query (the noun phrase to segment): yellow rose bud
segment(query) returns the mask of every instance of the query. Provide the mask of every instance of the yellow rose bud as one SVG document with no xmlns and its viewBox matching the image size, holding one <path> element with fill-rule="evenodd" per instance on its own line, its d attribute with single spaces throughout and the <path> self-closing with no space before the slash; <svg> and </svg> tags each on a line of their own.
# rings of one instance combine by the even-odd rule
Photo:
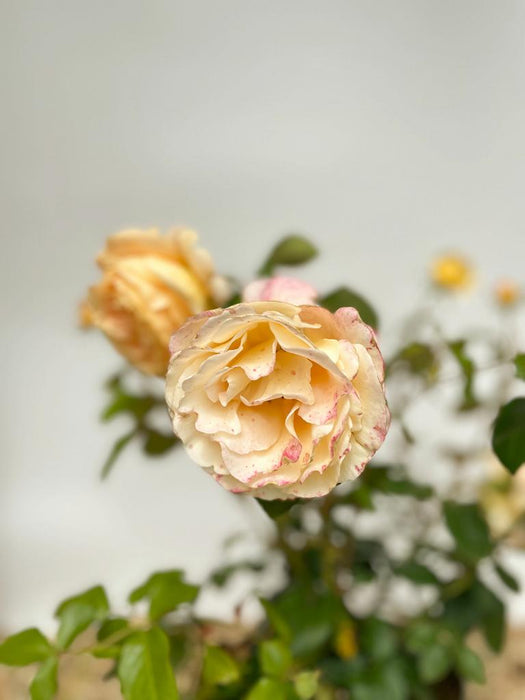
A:
<svg viewBox="0 0 525 700">
<path fill-rule="evenodd" d="M 511 280 L 500 280 L 496 285 L 494 291 L 495 297 L 498 304 L 504 307 L 513 306 L 519 301 L 522 295 L 519 285 L 515 282 Z"/>
<path fill-rule="evenodd" d="M 463 290 L 470 286 L 473 280 L 473 271 L 471 266 L 463 257 L 453 254 L 449 254 L 438 257 L 434 260 L 431 267 L 431 278 L 435 285 L 442 288 L 450 290 Z"/>
<path fill-rule="evenodd" d="M 170 355 L 168 346 L 171 335 L 191 316 L 224 302 L 229 290 L 225 280 L 215 275 L 211 257 L 207 251 L 196 246 L 197 234 L 191 230 L 175 229 L 163 236 L 155 229 L 147 230 L 125 230 L 108 238 L 105 249 L 98 255 L 97 262 L 103 274 L 101 281 L 90 289 L 80 311 L 80 321 L 85 326 L 95 326 L 103 331 L 118 351 L 133 365 L 146 374 L 165 375 Z"/>
</svg>

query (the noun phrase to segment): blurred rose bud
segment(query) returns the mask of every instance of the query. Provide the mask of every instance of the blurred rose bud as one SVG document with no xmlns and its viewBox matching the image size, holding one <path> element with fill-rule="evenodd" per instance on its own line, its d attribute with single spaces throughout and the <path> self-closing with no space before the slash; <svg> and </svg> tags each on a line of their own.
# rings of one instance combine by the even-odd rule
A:
<svg viewBox="0 0 525 700">
<path fill-rule="evenodd" d="M 317 297 L 317 290 L 309 284 L 293 277 L 277 276 L 267 279 L 261 279 L 253 281 L 244 288 L 242 296 L 243 301 L 250 303 L 256 301 L 279 301 L 286 302 L 297 305 L 310 305 L 314 304 Z"/>
<path fill-rule="evenodd" d="M 444 289 L 458 291 L 463 290 L 471 286 L 474 276 L 472 267 L 466 259 L 459 255 L 453 254 L 447 254 L 436 258 L 431 265 L 431 277 L 434 284 L 439 287 Z"/>
<path fill-rule="evenodd" d="M 81 320 L 83 325 L 96 327 L 103 331 L 118 351 L 133 365 L 146 374 L 164 376 L 169 360 L 169 339 L 173 332 L 183 324 L 189 316 L 224 302 L 228 295 L 228 286 L 225 280 L 215 274 L 210 254 L 196 245 L 197 234 L 191 230 L 175 229 L 162 236 L 156 229 L 146 230 L 125 230 L 108 238 L 105 249 L 97 256 L 97 262 L 103 274 L 100 282 L 89 289 L 87 297 L 81 306 Z"/>
<path fill-rule="evenodd" d="M 514 306 L 522 297 L 522 292 L 518 284 L 511 280 L 500 280 L 496 285 L 494 291 L 495 298 L 498 304 L 504 307 Z"/>
<path fill-rule="evenodd" d="M 193 460 L 203 467 L 226 489 L 235 493 L 246 493 L 267 500 L 317 497 L 325 495 L 339 483 L 356 478 L 383 442 L 391 420 L 384 393 L 384 365 L 373 330 L 362 322 L 354 307 L 341 308 L 334 314 L 318 306 L 294 306 L 279 301 L 245 303 L 204 313 L 189 320 L 172 338 L 170 346 L 173 353 L 166 380 L 166 399 L 174 428 Z"/>
</svg>

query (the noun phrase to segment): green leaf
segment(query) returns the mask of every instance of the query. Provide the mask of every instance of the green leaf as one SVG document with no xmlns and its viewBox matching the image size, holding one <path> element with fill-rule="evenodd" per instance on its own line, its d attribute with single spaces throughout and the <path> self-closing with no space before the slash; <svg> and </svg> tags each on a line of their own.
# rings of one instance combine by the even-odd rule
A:
<svg viewBox="0 0 525 700">
<path fill-rule="evenodd" d="M 293 659 L 289 647 L 281 640 L 276 639 L 272 640 L 264 641 L 260 644 L 258 652 L 259 662 L 263 675 L 284 679 L 293 664 Z"/>
<path fill-rule="evenodd" d="M 511 590 L 515 592 L 520 592 L 520 585 L 516 578 L 505 569 L 501 565 L 495 564 L 494 568 L 502 582 Z"/>
<path fill-rule="evenodd" d="M 96 658 L 107 659 L 118 659 L 120 655 L 121 650 L 121 646 L 115 644 L 110 646 L 98 646 L 92 647 L 90 651 L 91 655 Z"/>
<path fill-rule="evenodd" d="M 241 571 L 247 571 L 260 572 L 264 570 L 265 566 L 262 562 L 247 560 L 243 560 L 238 562 L 221 567 L 213 571 L 210 577 L 210 580 L 215 586 L 222 587 L 228 583 L 232 576 Z"/>
<path fill-rule="evenodd" d="M 399 646 L 398 636 L 393 626 L 375 617 L 371 617 L 364 620 L 361 626 L 359 638 L 360 642 L 359 647 L 366 653 L 375 659 L 382 660 L 389 658 L 395 655 Z"/>
<path fill-rule="evenodd" d="M 456 667 L 459 674 L 468 681 L 473 681 L 477 683 L 483 684 L 486 680 L 483 662 L 477 654 L 469 648 L 465 646 L 461 646 L 457 652 Z"/>
<path fill-rule="evenodd" d="M 379 671 L 384 690 L 383 691 L 382 699 L 388 697 L 389 700 L 407 700 L 411 695 L 410 680 L 415 674 L 412 665 L 412 661 L 409 662 L 406 658 L 397 655 L 393 658 L 390 658 L 379 667 Z"/>
<path fill-rule="evenodd" d="M 408 664 L 406 659 L 398 655 L 396 657 L 359 664 L 357 660 L 353 665 L 347 665 L 347 671 L 340 674 L 342 683 L 337 683 L 351 690 L 352 700 L 407 700 L 411 696 L 409 683 L 411 674 L 411 668 Z M 323 666 L 324 672 L 327 667 Z"/>
<path fill-rule="evenodd" d="M 187 629 L 182 628 L 177 634 L 171 629 L 169 634 L 170 648 L 170 658 L 172 667 L 177 668 L 182 663 L 185 658 L 189 648 L 193 648 L 194 641 L 190 639 L 190 635 L 188 635 Z"/>
<path fill-rule="evenodd" d="M 505 634 L 505 608 L 501 600 L 489 589 L 485 585 L 478 581 L 473 588 L 474 604 L 480 615 L 480 625 L 486 640 L 489 646 L 493 651 L 498 652 L 502 650 Z"/>
<path fill-rule="evenodd" d="M 388 556 L 382 544 L 373 540 L 357 539 L 354 544 L 354 560 L 350 570 L 353 578 L 356 583 L 365 583 L 371 581 L 377 576 L 377 572 L 387 564 Z"/>
<path fill-rule="evenodd" d="M 255 499 L 270 518 L 276 519 L 285 514 L 295 505 L 302 502 L 301 499 L 277 500 L 269 501 L 257 498 Z"/>
<path fill-rule="evenodd" d="M 360 562 L 362 563 L 357 563 L 352 566 L 351 572 L 353 579 L 356 584 L 360 584 L 367 583 L 371 581 L 376 577 L 376 573 L 369 562 Z"/>
<path fill-rule="evenodd" d="M 320 593 L 314 589 L 310 577 L 296 579 L 284 592 L 271 602 L 290 631 L 289 645 L 294 658 L 301 659 L 320 652 L 327 647 L 339 628 L 342 620 L 348 617 L 346 610 L 339 596 L 324 591 Z"/>
<path fill-rule="evenodd" d="M 408 561 L 394 568 L 394 573 L 398 576 L 404 577 L 417 584 L 424 585 L 437 585 L 440 583 L 438 578 L 436 576 L 429 568 L 415 561 Z"/>
<path fill-rule="evenodd" d="M 276 635 L 278 636 L 286 642 L 290 642 L 292 635 L 291 629 L 281 613 L 279 611 L 274 604 L 269 601 L 260 598 L 260 602 L 264 608 L 269 622 Z"/>
<path fill-rule="evenodd" d="M 37 672 L 30 686 L 30 690 L 31 700 L 53 700 L 57 691 L 58 683 L 57 675 L 58 673 L 58 658 L 50 658 L 44 662 Z"/>
<path fill-rule="evenodd" d="M 437 643 L 425 648 L 421 651 L 417 661 L 419 674 L 424 683 L 431 684 L 436 683 L 444 678 L 451 669 L 453 661 L 452 653 L 450 648 L 442 644 Z"/>
<path fill-rule="evenodd" d="M 291 650 L 294 657 L 301 658 L 322 652 L 323 648 L 327 646 L 334 637 L 340 625 L 342 619 L 346 618 L 347 614 L 340 600 L 327 595 L 326 597 L 312 598 L 310 602 L 305 598 L 301 609 L 297 609 L 294 614 L 303 617 L 299 622 L 296 618 L 291 643 Z"/>
<path fill-rule="evenodd" d="M 165 434 L 149 428 L 145 429 L 146 438 L 143 447 L 145 453 L 151 456 L 159 456 L 164 454 L 171 450 L 178 442 L 178 438 L 173 434 Z"/>
<path fill-rule="evenodd" d="M 109 618 L 103 622 L 98 631 L 97 636 L 97 641 L 104 641 L 118 633 L 127 629 L 128 629 L 128 620 L 124 618 Z"/>
<path fill-rule="evenodd" d="M 516 372 L 516 377 L 520 379 L 525 380 L 525 353 L 520 353 L 515 356 L 514 361 L 515 368 Z"/>
<path fill-rule="evenodd" d="M 273 274 L 275 267 L 282 265 L 291 266 L 301 265 L 311 260 L 317 256 L 318 250 L 308 239 L 301 235 L 292 234 L 285 237 L 273 248 L 267 259 L 260 269 L 258 274 L 262 276 L 270 276 Z"/>
<path fill-rule="evenodd" d="M 0 646 L 0 664 L 11 666 L 23 666 L 38 662 L 44 661 L 53 655 L 54 651 L 52 646 L 39 630 L 35 628 L 31 628 L 18 633 L 7 638 Z"/>
<path fill-rule="evenodd" d="M 474 562 L 488 555 L 493 549 L 488 526 L 477 504 L 462 504 L 448 500 L 443 506 L 446 524 L 454 538 L 459 552 L 468 560 Z"/>
<path fill-rule="evenodd" d="M 364 480 L 359 480 L 358 486 L 348 493 L 344 498 L 344 502 L 361 510 L 367 510 L 371 511 L 374 510 L 374 504 L 371 490 Z"/>
<path fill-rule="evenodd" d="M 357 656 L 349 660 L 331 657 L 325 657 L 319 661 L 323 680 L 336 686 L 345 687 L 352 687 L 358 677 L 362 674 L 363 670 L 368 664 L 363 656 Z"/>
<path fill-rule="evenodd" d="M 475 588 L 472 580 L 469 587 L 467 579 L 472 577 L 472 573 L 456 579 L 443 587 L 444 606 L 441 617 L 446 626 L 451 628 L 464 637 L 468 632 L 477 627 L 481 627 L 481 621 L 483 617 L 483 612 L 476 601 Z M 455 588 L 460 592 L 455 594 Z M 463 590 L 464 586 L 468 586 L 466 590 Z"/>
<path fill-rule="evenodd" d="M 229 685 L 236 682 L 240 679 L 240 670 L 238 665 L 231 655 L 219 647 L 215 646 L 210 646 L 206 648 L 203 665 L 203 679 L 206 684 L 211 686 L 220 685 Z"/>
<path fill-rule="evenodd" d="M 391 479 L 383 485 L 382 488 L 378 489 L 384 493 L 411 496 L 419 500 L 426 500 L 432 497 L 434 492 L 431 486 L 416 483 L 407 479 Z"/>
<path fill-rule="evenodd" d="M 105 590 L 100 586 L 96 586 L 76 596 L 70 598 L 61 603 L 55 614 L 60 622 L 57 638 L 59 649 L 67 649 L 75 638 L 91 624 L 106 617 L 109 611 L 109 606 Z"/>
<path fill-rule="evenodd" d="M 137 430 L 135 428 L 117 440 L 111 450 L 101 470 L 100 478 L 103 480 L 107 478 L 111 472 L 114 465 L 123 450 L 137 434 Z"/>
<path fill-rule="evenodd" d="M 143 419 L 152 408 L 159 403 L 157 398 L 149 394 L 143 395 L 133 395 L 119 389 L 115 395 L 113 401 L 104 410 L 101 417 L 102 421 L 106 422 L 118 415 L 127 412 L 139 420 Z"/>
<path fill-rule="evenodd" d="M 492 447 L 500 461 L 511 473 L 515 473 L 525 461 L 525 396 L 513 400 L 500 408 L 493 430 Z"/>
<path fill-rule="evenodd" d="M 397 465 L 391 466 L 381 466 L 373 464 L 366 470 L 360 479 L 371 489 L 382 493 L 395 495 L 408 496 L 421 500 L 425 500 L 430 498 L 434 495 L 434 491 L 432 487 L 428 485 L 415 482 L 400 474 L 400 469 Z"/>
<path fill-rule="evenodd" d="M 226 302 L 224 305 L 224 308 L 238 304 L 242 301 L 241 295 L 237 292 L 235 292 Z"/>
<path fill-rule="evenodd" d="M 265 678 L 261 678 L 252 688 L 246 697 L 246 700 L 287 700 L 288 696 L 288 684 L 273 679 Z"/>
<path fill-rule="evenodd" d="M 317 692 L 319 684 L 319 671 L 305 671 L 297 674 L 294 678 L 294 689 L 300 700 L 309 700 L 315 696 Z"/>
<path fill-rule="evenodd" d="M 405 641 L 407 649 L 413 653 L 417 654 L 426 648 L 431 646 L 436 639 L 438 634 L 438 628 L 435 623 L 427 620 L 416 620 L 407 627 L 405 635 Z"/>
<path fill-rule="evenodd" d="M 505 608 L 502 602 L 494 593 L 478 580 L 474 582 L 470 588 L 454 598 L 445 601 L 445 607 L 442 617 L 448 626 L 455 629 L 464 637 L 472 628 L 480 627 L 490 648 L 494 651 L 499 652 L 503 646 L 505 634 Z"/>
<path fill-rule="evenodd" d="M 340 287 L 319 300 L 319 304 L 330 311 L 334 312 L 343 307 L 352 307 L 357 310 L 363 322 L 375 329 L 379 328 L 379 321 L 377 313 L 368 301 L 362 296 L 356 292 L 345 287 Z"/>
<path fill-rule="evenodd" d="M 293 636 L 291 649 L 295 657 L 305 657 L 320 652 L 327 644 L 334 634 L 334 625 L 332 621 L 324 619 L 320 615 L 313 617 L 311 624 L 304 624 Z"/>
<path fill-rule="evenodd" d="M 123 645 L 118 665 L 118 676 L 120 680 L 122 693 L 126 700 L 178 700 L 179 696 L 170 662 L 170 653 L 168 636 L 160 629 L 155 627 L 147 631 L 136 632 L 127 639 Z"/>
<path fill-rule="evenodd" d="M 401 349 L 388 365 L 392 367 L 396 364 L 400 364 L 408 370 L 411 374 L 422 376 L 430 380 L 435 378 L 439 369 L 439 363 L 435 352 L 431 345 L 419 342 L 414 342 Z"/>
<path fill-rule="evenodd" d="M 149 611 L 150 619 L 155 620 L 176 609 L 180 604 L 193 602 L 199 593 L 199 587 L 185 583 L 183 579 L 183 572 L 179 570 L 172 570 L 163 572 L 158 572 L 150 576 L 145 583 L 133 590 L 129 596 L 129 603 L 135 603 L 146 598 L 150 601 Z"/>
<path fill-rule="evenodd" d="M 471 358 L 467 356 L 465 349 L 466 341 L 462 340 L 458 340 L 449 343 L 448 345 L 462 372 L 463 378 L 463 400 L 459 408 L 465 411 L 477 407 L 479 403 L 474 394 L 474 378 L 476 369 L 474 363 Z"/>
</svg>

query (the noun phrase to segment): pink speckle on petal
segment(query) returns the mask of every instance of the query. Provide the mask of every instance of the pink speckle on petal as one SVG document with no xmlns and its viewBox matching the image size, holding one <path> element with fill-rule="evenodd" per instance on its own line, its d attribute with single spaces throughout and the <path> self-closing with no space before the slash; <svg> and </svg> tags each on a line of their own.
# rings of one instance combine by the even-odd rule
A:
<svg viewBox="0 0 525 700">
<path fill-rule="evenodd" d="M 387 431 L 384 425 L 377 425 L 379 426 L 374 426 L 373 430 L 378 434 L 381 440 L 384 440 Z"/>
<path fill-rule="evenodd" d="M 332 457 L 334 456 L 335 448 L 337 442 L 341 436 L 344 431 L 343 428 L 336 434 L 332 435 L 330 442 L 330 456 Z"/>
<path fill-rule="evenodd" d="M 285 457 L 290 461 L 295 463 L 299 459 L 302 449 L 301 443 L 297 440 L 294 439 L 289 443 L 284 452 L 283 455 Z"/>
</svg>

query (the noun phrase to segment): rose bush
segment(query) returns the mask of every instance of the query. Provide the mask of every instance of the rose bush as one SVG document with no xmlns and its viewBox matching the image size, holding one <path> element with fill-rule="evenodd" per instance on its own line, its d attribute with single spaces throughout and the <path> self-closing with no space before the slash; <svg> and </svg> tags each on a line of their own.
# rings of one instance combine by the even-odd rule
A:
<svg viewBox="0 0 525 700">
<path fill-rule="evenodd" d="M 186 229 L 174 229 L 162 237 L 156 229 L 146 230 L 125 230 L 108 238 L 105 249 L 98 255 L 97 262 L 103 273 L 102 281 L 91 288 L 81 308 L 81 318 L 84 326 L 95 326 L 102 330 L 120 353 L 132 364 L 146 374 L 164 375 L 169 361 L 168 345 L 171 334 L 191 316 L 223 302 L 228 294 L 228 286 L 223 278 L 216 275 L 209 253 L 196 245 L 197 233 Z"/>
<path fill-rule="evenodd" d="M 105 276 L 84 307 L 87 322 L 100 324 L 127 357 L 144 371 L 162 371 L 167 361 L 164 335 L 195 311 L 173 336 L 165 393 L 173 425 L 192 457 L 229 491 L 283 501 L 258 503 L 275 524 L 273 530 L 259 533 L 249 521 L 240 536 L 230 537 L 217 566 L 199 586 L 188 582 L 180 568 L 154 572 L 128 594 L 129 611 L 112 609 L 104 588 L 98 584 L 62 601 L 56 609 L 57 633 L 49 638 L 32 626 L 0 642 L 0 666 L 38 666 L 28 692 L 34 700 L 53 700 L 63 682 L 63 658 L 108 659 L 106 678 L 118 677 L 124 700 L 195 698 L 395 698 L 460 698 L 467 682 L 485 682 L 483 662 L 467 641 L 475 631 L 496 654 L 505 647 L 505 602 L 501 591 L 518 592 L 521 581 L 506 565 L 508 546 L 524 548 L 525 396 L 515 394 L 525 376 L 525 356 L 518 338 L 476 324 L 462 336 L 447 334 L 450 299 L 442 310 L 425 306 L 409 315 L 387 365 L 396 426 L 389 457 L 371 465 L 349 488 L 332 490 L 335 484 L 358 476 L 384 439 L 390 419 L 383 388 L 384 368 L 374 333 L 380 319 L 369 301 L 345 285 L 321 294 L 302 281 L 274 274 L 275 268 L 309 262 L 317 248 L 295 233 L 276 244 L 257 274 L 266 276 L 246 286 L 238 305 L 240 283 L 233 277 L 228 309 L 201 310 L 210 302 L 217 283 L 207 255 L 195 249 L 195 234 L 179 231 L 161 239 L 156 232 L 125 232 L 111 239 L 100 260 Z M 128 445 L 138 446 L 152 460 L 181 446 L 158 412 L 163 400 L 153 382 L 128 382 L 126 370 L 104 384 L 109 396 L 101 420 L 125 419 L 101 472 L 105 478 Z M 461 290 L 474 272 L 459 255 L 437 259 L 433 283 L 446 291 Z M 431 406 L 469 426 L 471 439 L 452 446 L 449 433 L 412 418 Z M 492 290 L 503 321 L 514 326 L 523 295 L 518 285 L 508 281 Z M 200 601 L 209 596 L 231 608 L 232 625 L 206 617 Z M 485 474 L 486 430 L 492 421 L 491 473 Z M 265 618 L 254 624 L 252 603 L 260 600 Z M 479 382 L 483 371 L 500 372 L 501 381 Z M 247 586 L 238 598 L 235 578 L 242 572 Z M 451 402 L 451 391 L 442 391 L 442 380 L 462 398 Z M 471 358 L 471 345 L 483 351 Z M 499 697 L 497 690 L 489 686 L 489 696 Z"/>
<path fill-rule="evenodd" d="M 166 398 L 174 428 L 193 460 L 206 469 L 227 491 L 246 493 L 268 500 L 323 496 L 340 483 L 354 478 L 360 473 L 384 440 L 390 419 L 383 387 L 384 365 L 373 330 L 362 322 L 355 308 L 341 308 L 334 314 L 318 306 L 296 306 L 281 302 L 254 302 L 206 312 L 191 319 L 174 334 L 170 343 L 172 354 L 166 381 Z"/>
</svg>

